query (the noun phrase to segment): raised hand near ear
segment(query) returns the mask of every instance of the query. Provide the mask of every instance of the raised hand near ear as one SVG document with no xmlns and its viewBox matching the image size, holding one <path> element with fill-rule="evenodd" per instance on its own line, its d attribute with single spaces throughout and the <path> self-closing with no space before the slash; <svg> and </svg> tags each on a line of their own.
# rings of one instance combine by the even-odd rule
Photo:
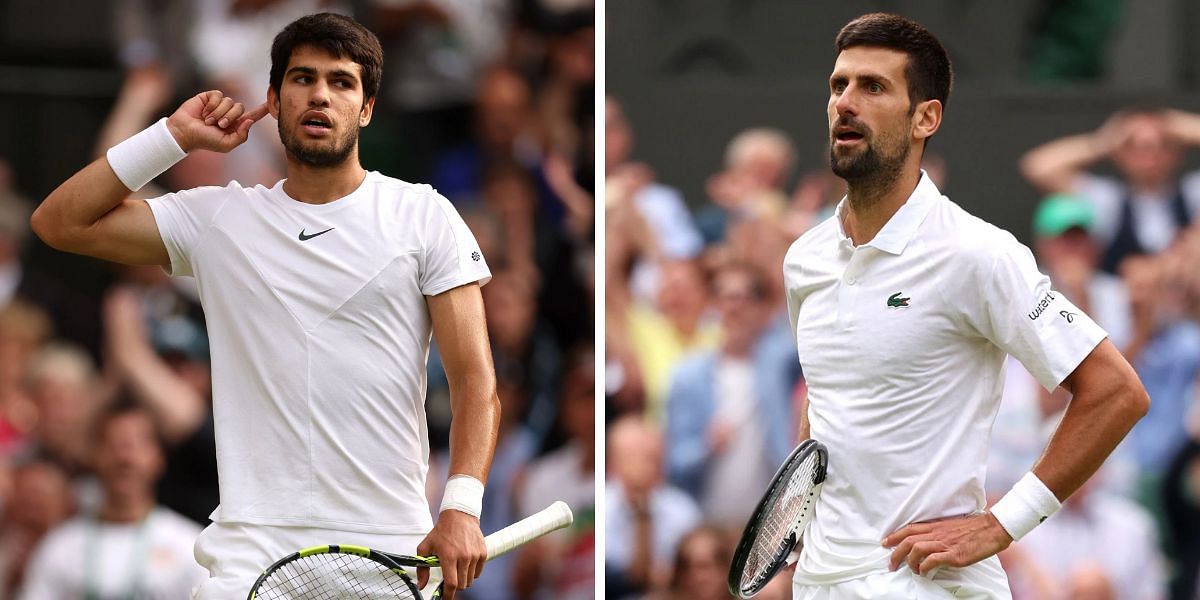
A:
<svg viewBox="0 0 1200 600">
<path fill-rule="evenodd" d="M 189 99 L 173 114 L 168 118 L 167 125 L 173 136 L 185 152 L 202 149 L 225 153 L 245 142 L 252 125 L 269 113 L 266 102 L 248 111 L 243 104 L 235 101 L 218 90 L 210 90 L 196 95 Z"/>
</svg>

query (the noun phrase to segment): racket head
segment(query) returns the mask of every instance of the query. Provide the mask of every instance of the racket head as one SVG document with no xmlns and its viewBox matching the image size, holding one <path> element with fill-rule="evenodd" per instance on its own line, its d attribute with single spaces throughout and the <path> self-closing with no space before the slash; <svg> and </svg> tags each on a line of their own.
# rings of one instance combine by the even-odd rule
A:
<svg viewBox="0 0 1200 600">
<path fill-rule="evenodd" d="M 326 545 L 306 548 L 282 558 L 267 568 L 256 581 L 249 594 L 248 600 L 318 600 L 330 598 L 349 599 L 377 599 L 422 600 L 411 573 L 404 567 L 437 566 L 437 559 L 394 555 L 359 546 L 347 545 Z"/>
<path fill-rule="evenodd" d="M 812 517 L 821 486 L 825 480 L 828 461 L 828 450 L 817 441 L 809 439 L 804 441 L 791 453 L 778 470 L 749 520 L 733 556 L 728 579 L 729 592 L 739 598 L 749 598 L 761 591 L 786 564 L 788 556 L 799 541 L 804 530 Z"/>
</svg>

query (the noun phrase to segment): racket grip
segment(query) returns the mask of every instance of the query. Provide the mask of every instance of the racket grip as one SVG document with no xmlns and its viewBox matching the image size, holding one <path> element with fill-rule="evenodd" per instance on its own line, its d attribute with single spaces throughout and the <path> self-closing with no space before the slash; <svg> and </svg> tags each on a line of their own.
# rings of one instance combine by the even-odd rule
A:
<svg viewBox="0 0 1200 600">
<path fill-rule="evenodd" d="M 573 515 L 568 505 L 560 500 L 543 510 L 508 526 L 485 537 L 488 559 L 494 558 L 536 538 L 571 524 L 573 520 Z"/>
</svg>

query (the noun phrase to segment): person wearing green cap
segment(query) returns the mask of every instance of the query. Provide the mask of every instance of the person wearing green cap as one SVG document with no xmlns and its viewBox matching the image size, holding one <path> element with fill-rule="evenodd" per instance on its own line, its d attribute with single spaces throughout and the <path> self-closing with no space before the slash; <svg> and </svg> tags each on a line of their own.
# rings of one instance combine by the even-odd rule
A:
<svg viewBox="0 0 1200 600">
<path fill-rule="evenodd" d="M 1068 298 L 1106 330 L 1115 346 L 1124 349 L 1130 337 L 1129 294 L 1121 279 L 1099 269 L 1102 249 L 1091 236 L 1095 220 L 1093 207 L 1082 198 L 1069 194 L 1055 194 L 1042 199 L 1035 212 L 1032 225 L 1035 237 L 1034 251 L 1039 264 L 1050 279 L 1055 289 L 1063 292 Z"/>
</svg>

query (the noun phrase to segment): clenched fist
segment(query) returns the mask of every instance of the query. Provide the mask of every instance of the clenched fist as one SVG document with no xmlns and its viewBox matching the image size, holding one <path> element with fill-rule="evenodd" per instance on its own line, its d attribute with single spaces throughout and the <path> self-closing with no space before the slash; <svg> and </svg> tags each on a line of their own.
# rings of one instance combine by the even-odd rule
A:
<svg viewBox="0 0 1200 600">
<path fill-rule="evenodd" d="M 268 113 L 266 102 L 247 112 L 242 103 L 236 101 L 217 90 L 211 90 L 200 93 L 184 102 L 177 111 L 168 118 L 167 125 L 173 136 L 185 152 L 201 149 L 223 152 L 228 152 L 246 141 L 250 127 Z"/>
</svg>

